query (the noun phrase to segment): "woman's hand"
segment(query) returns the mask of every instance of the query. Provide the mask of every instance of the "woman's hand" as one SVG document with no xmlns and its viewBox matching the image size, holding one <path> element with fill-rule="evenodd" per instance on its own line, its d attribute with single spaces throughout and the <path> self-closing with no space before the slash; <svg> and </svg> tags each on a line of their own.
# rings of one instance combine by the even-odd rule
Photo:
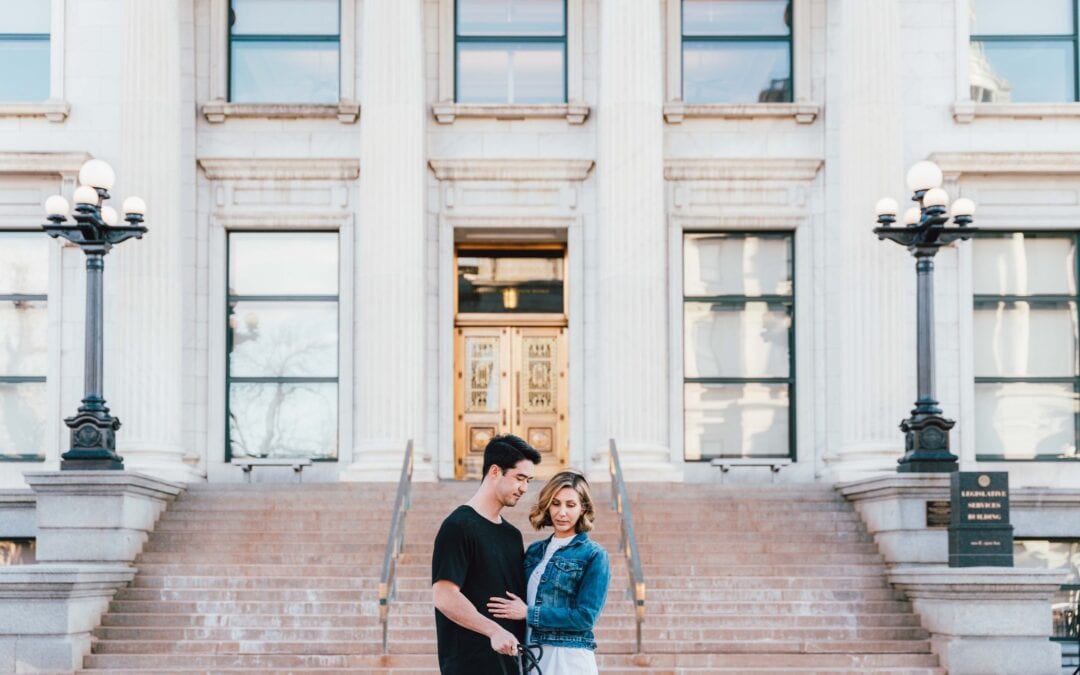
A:
<svg viewBox="0 0 1080 675">
<path fill-rule="evenodd" d="M 506 592 L 510 599 L 495 597 L 491 597 L 487 606 L 490 614 L 494 617 L 502 619 L 515 620 L 522 620 L 526 619 L 527 607 L 525 603 L 517 596 L 512 593 Z"/>
</svg>

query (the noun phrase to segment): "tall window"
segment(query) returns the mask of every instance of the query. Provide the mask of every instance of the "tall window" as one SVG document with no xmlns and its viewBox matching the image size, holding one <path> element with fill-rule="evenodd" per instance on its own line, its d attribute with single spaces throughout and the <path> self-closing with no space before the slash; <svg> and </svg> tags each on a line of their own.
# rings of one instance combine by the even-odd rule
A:
<svg viewBox="0 0 1080 675">
<path fill-rule="evenodd" d="M 0 232 L 0 460 L 43 460 L 45 456 L 47 347 L 48 343 L 47 300 L 49 239 L 40 232 L 8 232 Z"/>
<path fill-rule="evenodd" d="M 989 460 L 1076 460 L 1077 452 L 1080 373 L 1078 366 L 1077 234 L 1071 233 L 1009 233 L 982 234 L 974 240 L 974 308 L 975 426 L 977 459 Z"/>
<path fill-rule="evenodd" d="M 246 232 L 229 234 L 227 320 L 228 382 L 228 440 L 226 461 L 235 456 L 337 458 L 338 448 L 338 234 L 328 232 Z"/>
<path fill-rule="evenodd" d="M 685 460 L 699 460 L 717 457 L 783 457 L 792 456 L 794 362 L 793 357 L 794 332 L 793 243 L 792 234 L 687 233 L 684 237 L 684 372 Z"/>
<path fill-rule="evenodd" d="M 1017 539 L 1014 543 L 1014 559 L 1016 567 L 1029 567 L 1059 570 L 1067 575 L 1065 582 L 1052 601 L 1053 627 L 1052 640 L 1075 643 L 1080 635 L 1080 620 L 1077 615 L 1080 610 L 1080 540 L 1048 539 L 1044 540 L 1030 539 Z"/>
<path fill-rule="evenodd" d="M 230 21 L 230 50 L 229 101 L 250 103 L 335 103 L 339 100 L 340 36 L 340 13 L 339 0 L 231 0 Z"/>
<path fill-rule="evenodd" d="M 690 103 L 792 102 L 792 9 L 790 0 L 682 0 L 682 64 L 683 100 Z"/>
<path fill-rule="evenodd" d="M 1077 100 L 1077 60 L 1078 54 L 1076 0 L 1041 0 L 1037 2 L 1018 2 L 1014 0 L 969 0 L 970 26 L 970 82 L 972 99 L 977 102 L 1069 102 Z"/>
<path fill-rule="evenodd" d="M 49 98 L 50 86 L 50 0 L 0 0 L 0 75 L 0 101 L 16 102 L 43 101 Z"/>
<path fill-rule="evenodd" d="M 558 103 L 566 101 L 566 0 L 457 0 L 455 26 L 455 100 L 466 103 Z"/>
</svg>

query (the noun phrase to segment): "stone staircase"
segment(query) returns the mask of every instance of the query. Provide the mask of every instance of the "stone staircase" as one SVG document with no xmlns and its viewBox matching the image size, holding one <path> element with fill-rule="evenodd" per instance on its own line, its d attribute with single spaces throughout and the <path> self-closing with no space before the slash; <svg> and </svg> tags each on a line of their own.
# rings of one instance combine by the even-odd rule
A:
<svg viewBox="0 0 1080 675">
<path fill-rule="evenodd" d="M 269 672 L 436 673 L 434 625 L 430 596 L 430 551 L 440 519 L 475 491 L 476 483 L 416 484 L 390 624 L 390 655 L 382 656 L 376 591 L 395 485 L 380 484 L 194 486 L 167 511 L 135 565 L 140 570 L 132 585 L 117 594 L 99 629 L 85 669 L 115 672 Z M 817 486 L 630 485 L 648 592 L 642 654 L 636 654 L 633 608 L 626 596 L 626 565 L 618 551 L 618 522 L 608 506 L 608 486 L 596 487 L 599 511 L 595 538 L 612 553 L 612 587 L 597 633 L 602 673 L 888 673 L 892 675 L 943 674 L 911 607 L 886 585 L 882 560 L 853 509 L 829 488 Z M 530 542 L 540 536 L 527 527 L 527 505 L 504 512 Z M 539 489 L 535 485 L 524 501 L 531 505 Z"/>
</svg>

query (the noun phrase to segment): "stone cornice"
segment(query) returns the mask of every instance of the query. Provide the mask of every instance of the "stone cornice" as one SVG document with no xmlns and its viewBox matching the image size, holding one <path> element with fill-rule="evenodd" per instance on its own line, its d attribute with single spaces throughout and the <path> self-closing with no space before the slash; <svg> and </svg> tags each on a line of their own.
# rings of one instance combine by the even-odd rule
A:
<svg viewBox="0 0 1080 675">
<path fill-rule="evenodd" d="M 314 158 L 310 159 L 288 158 L 199 158 L 198 163 L 209 180 L 357 180 L 360 173 L 360 163 L 358 159 L 346 158 Z"/>
<path fill-rule="evenodd" d="M 569 124 L 583 124 L 590 114 L 590 107 L 582 103 L 546 104 L 494 104 L 460 103 L 445 101 L 432 104 L 432 112 L 436 120 L 442 124 L 451 124 L 458 118 L 471 118 L 505 120 L 548 119 L 564 118 Z"/>
<path fill-rule="evenodd" d="M 355 123 L 360 115 L 360 106 L 358 102 L 341 100 L 337 103 L 320 104 L 233 103 L 220 100 L 213 100 L 202 104 L 203 117 L 210 123 L 223 123 L 227 118 L 252 119 L 336 119 L 343 123 Z"/>
<path fill-rule="evenodd" d="M 962 568 L 918 565 L 894 567 L 888 574 L 889 582 L 907 595 L 909 599 L 932 599 L 953 600 L 976 599 L 985 602 L 1014 599 L 1021 600 L 1044 598 L 1048 600 L 1060 587 L 1067 575 L 1064 571 L 1054 569 L 990 567 Z"/>
<path fill-rule="evenodd" d="M 128 584 L 138 571 L 133 567 L 116 564 L 58 564 L 40 563 L 33 565 L 21 565 L 0 567 L 0 600 L 35 600 L 104 597 L 108 598 L 119 588 Z"/>
<path fill-rule="evenodd" d="M 1061 175 L 1080 174 L 1080 153 L 1074 152 L 956 152 L 954 153 L 934 153 L 928 158 L 939 165 L 944 175 L 948 178 L 954 179 L 965 174 L 1056 174 Z"/>
<path fill-rule="evenodd" d="M 691 104 L 680 101 L 669 101 L 663 105 L 663 113 L 665 121 L 670 124 L 679 124 L 685 119 L 745 119 L 790 118 L 801 124 L 811 124 L 820 115 L 821 105 L 803 102 L 795 103 L 758 103 L 736 104 Z"/>
<path fill-rule="evenodd" d="M 19 489 L 15 490 L 0 490 L 0 507 L 5 509 L 26 508 L 34 508 L 36 504 L 36 496 L 32 490 L 26 489 Z"/>
<path fill-rule="evenodd" d="M 89 153 L 83 152 L 0 152 L 0 173 L 31 174 L 56 174 L 60 175 L 77 174 L 82 165 L 92 157 Z"/>
<path fill-rule="evenodd" d="M 673 181 L 769 180 L 780 181 L 812 181 L 821 169 L 824 160 L 818 159 L 794 158 L 710 158 L 708 159 L 670 159 L 665 161 L 664 174 L 665 180 Z"/>
<path fill-rule="evenodd" d="M 895 473 L 837 484 L 836 488 L 838 492 L 850 501 L 874 500 L 896 498 L 914 498 L 949 499 L 951 477 L 946 473 Z"/>
<path fill-rule="evenodd" d="M 142 474 L 125 471 L 63 471 L 61 472 L 26 472 L 23 477 L 37 495 L 50 494 L 110 496 L 124 494 L 132 494 L 166 500 L 170 500 L 180 494 L 184 489 L 184 485 Z"/>
<path fill-rule="evenodd" d="M 970 101 L 964 101 L 953 104 L 953 117 L 957 123 L 966 124 L 973 122 L 977 118 L 1000 118 L 1034 120 L 1040 120 L 1050 118 L 1080 118 L 1080 105 L 1074 102 L 1066 103 L 978 103 Z"/>
<path fill-rule="evenodd" d="M 1010 496 L 1010 504 L 1011 508 L 1040 509 L 1080 509 L 1080 489 L 1066 488 L 1012 488 Z"/>
<path fill-rule="evenodd" d="M 52 122 L 59 123 L 64 122 L 70 114 L 70 104 L 65 101 L 50 100 L 42 102 L 12 102 L 0 103 L 0 118 L 7 117 L 43 117 Z"/>
<path fill-rule="evenodd" d="M 431 159 L 428 164 L 438 180 L 463 181 L 584 181 L 596 162 L 590 159 Z"/>
</svg>

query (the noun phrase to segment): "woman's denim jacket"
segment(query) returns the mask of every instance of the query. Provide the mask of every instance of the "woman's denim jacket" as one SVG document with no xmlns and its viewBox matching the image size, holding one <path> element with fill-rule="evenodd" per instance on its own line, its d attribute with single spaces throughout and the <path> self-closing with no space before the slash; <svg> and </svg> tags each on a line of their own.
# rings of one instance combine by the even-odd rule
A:
<svg viewBox="0 0 1080 675">
<path fill-rule="evenodd" d="M 528 606 L 526 620 L 532 631 L 531 641 L 538 644 L 595 650 L 596 646 L 592 629 L 605 603 L 610 577 L 610 568 L 606 551 L 584 533 L 578 533 L 570 543 L 555 552 L 542 573 L 534 604 Z M 525 555 L 525 573 L 527 580 L 542 560 L 551 537 L 530 544 Z"/>
</svg>

